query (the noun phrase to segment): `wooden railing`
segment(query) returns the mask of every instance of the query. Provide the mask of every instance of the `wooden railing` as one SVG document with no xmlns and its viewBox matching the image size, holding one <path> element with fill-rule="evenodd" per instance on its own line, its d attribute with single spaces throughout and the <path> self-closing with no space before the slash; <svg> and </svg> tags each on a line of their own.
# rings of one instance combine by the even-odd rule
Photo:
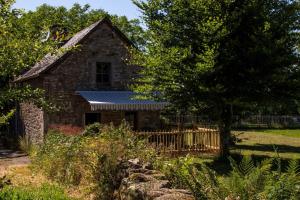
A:
<svg viewBox="0 0 300 200">
<path fill-rule="evenodd" d="M 199 128 L 195 130 L 182 130 L 160 131 L 151 131 L 137 132 L 136 134 L 146 139 L 150 145 L 160 152 L 165 153 L 171 153 L 180 152 L 184 153 L 195 152 L 200 152 L 215 153 L 219 152 L 220 148 L 220 133 L 218 129 L 204 128 Z"/>
</svg>

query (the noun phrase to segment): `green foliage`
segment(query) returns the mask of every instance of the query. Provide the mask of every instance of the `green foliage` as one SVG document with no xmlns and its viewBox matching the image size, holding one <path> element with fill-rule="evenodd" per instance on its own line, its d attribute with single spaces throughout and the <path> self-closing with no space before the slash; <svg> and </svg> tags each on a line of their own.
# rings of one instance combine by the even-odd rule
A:
<svg viewBox="0 0 300 200">
<path fill-rule="evenodd" d="M 239 1 L 217 0 L 191 0 L 187 1 L 177 0 L 152 0 L 146 1 L 134 0 L 135 4 L 142 10 L 144 20 L 149 29 L 148 34 L 149 39 L 144 52 L 134 51 L 132 63 L 142 66 L 141 76 L 136 80 L 137 84 L 133 85 L 133 89 L 146 97 L 170 102 L 178 112 L 185 112 L 208 113 L 210 117 L 218 122 L 223 135 L 221 142 L 224 152 L 228 152 L 229 136 L 233 114 L 264 105 L 268 106 L 289 104 L 294 100 L 299 101 L 300 76 L 299 55 L 297 50 L 299 43 L 299 1 L 277 0 L 243 0 Z"/>
<path fill-rule="evenodd" d="M 101 133 L 102 125 L 99 123 L 95 123 L 90 125 L 89 125 L 86 127 L 84 132 L 83 133 L 84 136 L 95 136 L 100 134 Z"/>
<path fill-rule="evenodd" d="M 5 115 L 0 116 L 0 128 L 1 126 L 2 125 L 7 124 L 10 118 L 12 118 L 15 112 L 15 110 L 13 109 L 10 111 Z"/>
<path fill-rule="evenodd" d="M 17 187 L 9 186 L 5 187 L 1 190 L 0 191 L 0 200 L 55 200 L 71 200 L 65 194 L 63 190 L 57 186 L 51 185 L 41 185 L 43 186 L 37 188 L 25 187 Z"/>
<path fill-rule="evenodd" d="M 170 172 L 174 174 L 175 183 L 180 183 L 182 187 L 190 189 L 193 193 L 196 199 L 218 200 L 227 199 L 238 200 L 236 199 L 245 200 L 266 200 L 264 199 L 273 200 L 298 200 L 300 193 L 300 167 L 298 161 L 290 161 L 289 165 L 285 172 L 282 172 L 279 166 L 280 164 L 279 159 L 267 159 L 256 165 L 255 164 L 251 157 L 244 157 L 240 163 L 238 163 L 230 157 L 230 162 L 233 170 L 226 176 L 222 177 L 218 177 L 215 172 L 210 169 L 204 164 L 191 164 L 191 162 L 185 162 L 182 160 L 174 166 L 169 166 Z M 278 171 L 272 171 L 272 165 L 277 165 Z"/>
<path fill-rule="evenodd" d="M 67 136 L 60 132 L 50 131 L 45 138 L 44 144 L 37 148 L 32 154 L 33 169 L 40 170 L 51 179 L 66 185 L 84 185 L 91 193 L 96 193 L 99 199 L 111 199 L 115 189 L 119 187 L 122 170 L 122 164 L 129 159 L 140 157 L 141 160 L 150 161 L 154 160 L 155 154 L 152 150 L 147 148 L 146 144 L 135 136 L 125 124 L 119 127 L 107 126 L 100 128 L 100 134 L 93 134 L 73 136 Z"/>
<path fill-rule="evenodd" d="M 51 27 L 55 25 L 65 28 L 68 32 L 68 37 L 85 28 L 99 20 L 105 17 L 110 17 L 113 23 L 125 33 L 128 37 L 135 45 L 140 46 L 144 44 L 144 32 L 140 25 L 140 23 L 138 19 L 129 20 L 126 16 L 111 15 L 105 11 L 101 9 L 91 9 L 90 5 L 87 4 L 82 6 L 76 2 L 70 9 L 68 9 L 62 6 L 58 7 L 51 6 L 46 4 L 40 6 L 34 11 L 30 11 L 23 14 L 20 20 L 24 26 L 28 29 L 29 34 L 38 37 L 43 38 L 48 31 L 50 31 Z"/>
<path fill-rule="evenodd" d="M 32 66 L 36 61 L 40 59 L 47 53 L 55 51 L 55 45 L 53 41 L 43 42 L 38 38 L 30 35 L 20 20 L 20 15 L 22 17 L 23 11 L 11 8 L 14 1 L 0 1 L 0 47 L 1 45 L 0 54 L 0 111 L 1 119 L 0 125 L 7 123 L 9 118 L 12 116 L 11 112 L 14 108 L 16 102 L 28 100 L 32 100 L 40 106 L 46 105 L 45 101 L 42 97 L 42 91 L 38 89 L 33 89 L 27 86 L 17 87 L 13 87 L 13 84 L 8 84 L 17 76 L 25 70 Z"/>
</svg>

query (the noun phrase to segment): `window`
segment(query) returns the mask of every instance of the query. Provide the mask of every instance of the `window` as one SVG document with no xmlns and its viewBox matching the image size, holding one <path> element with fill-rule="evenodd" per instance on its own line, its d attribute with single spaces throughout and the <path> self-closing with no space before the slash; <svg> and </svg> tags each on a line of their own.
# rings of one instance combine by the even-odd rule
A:
<svg viewBox="0 0 300 200">
<path fill-rule="evenodd" d="M 86 113 L 85 116 L 85 125 L 90 125 L 95 123 L 98 122 L 100 123 L 101 121 L 101 114 L 99 113 Z"/>
<path fill-rule="evenodd" d="M 96 81 L 97 83 L 102 85 L 105 86 L 109 86 L 110 84 L 110 75 L 111 67 L 111 63 L 97 62 L 96 65 Z"/>
</svg>

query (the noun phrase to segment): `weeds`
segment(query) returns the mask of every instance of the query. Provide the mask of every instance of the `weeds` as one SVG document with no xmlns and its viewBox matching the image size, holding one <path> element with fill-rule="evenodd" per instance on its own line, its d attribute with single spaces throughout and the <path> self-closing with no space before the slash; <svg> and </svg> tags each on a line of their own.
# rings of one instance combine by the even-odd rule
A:
<svg viewBox="0 0 300 200">
<path fill-rule="evenodd" d="M 65 185 L 76 186 L 83 186 L 87 187 L 90 193 L 96 194 L 98 199 L 113 199 L 113 191 L 119 187 L 121 180 L 122 167 L 121 166 L 123 162 L 133 158 L 139 158 L 146 161 L 154 160 L 155 152 L 147 147 L 145 143 L 136 137 L 125 124 L 118 127 L 110 126 L 105 126 L 100 129 L 101 133 L 97 134 L 89 134 L 70 136 L 63 134 L 56 130 L 48 133 L 45 139 L 44 144 L 37 148 L 32 155 L 33 167 L 34 170 L 40 170 L 51 179 Z M 89 133 L 92 130 L 88 129 Z"/>
<path fill-rule="evenodd" d="M 28 136 L 29 135 L 24 135 L 26 136 L 19 136 L 18 142 L 19 144 L 19 149 L 25 153 L 29 154 L 31 150 L 32 146 L 31 142 Z"/>
</svg>

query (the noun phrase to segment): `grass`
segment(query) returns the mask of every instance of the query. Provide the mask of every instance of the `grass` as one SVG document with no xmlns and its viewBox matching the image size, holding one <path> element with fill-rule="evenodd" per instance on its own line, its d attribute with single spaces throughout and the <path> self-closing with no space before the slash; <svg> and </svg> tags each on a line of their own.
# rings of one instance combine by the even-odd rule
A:
<svg viewBox="0 0 300 200">
<path fill-rule="evenodd" d="M 300 161 L 300 129 L 284 130 L 264 130 L 258 129 L 260 130 L 244 130 L 234 131 L 231 133 L 237 137 L 238 141 L 231 149 L 231 157 L 239 162 L 242 158 L 242 156 L 246 156 L 251 155 L 255 162 L 259 162 L 267 158 L 275 158 L 279 156 L 281 159 L 281 166 L 285 169 L 291 159 L 295 159 Z M 207 163 L 210 168 L 216 171 L 218 175 L 227 175 L 231 171 L 231 167 L 229 162 L 225 159 L 218 159 L 198 157 L 194 161 L 198 163 L 204 162 Z"/>
<path fill-rule="evenodd" d="M 233 131 L 233 133 L 240 141 L 232 148 L 232 152 L 237 153 L 244 155 L 249 155 L 271 157 L 276 157 L 277 155 L 276 150 L 281 158 L 286 159 L 300 159 L 300 129 L 288 130 L 273 130 L 257 130 L 237 131 Z"/>
<path fill-rule="evenodd" d="M 293 137 L 300 138 L 300 129 L 274 129 L 276 130 L 272 129 L 266 129 L 264 130 L 256 130 L 256 132 L 267 133 L 265 134 L 280 135 L 289 137 Z"/>
</svg>

